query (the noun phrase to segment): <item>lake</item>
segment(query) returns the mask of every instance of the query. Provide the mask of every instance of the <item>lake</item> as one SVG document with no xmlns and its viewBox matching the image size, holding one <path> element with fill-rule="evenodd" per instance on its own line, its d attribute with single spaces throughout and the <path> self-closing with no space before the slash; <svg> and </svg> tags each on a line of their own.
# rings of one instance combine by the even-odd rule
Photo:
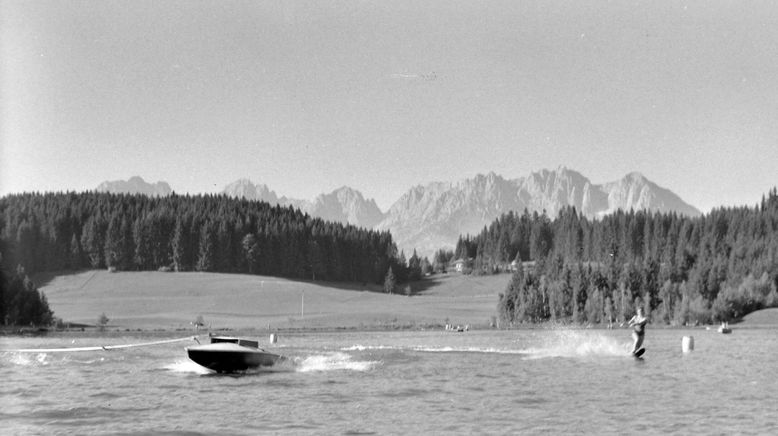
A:
<svg viewBox="0 0 778 436">
<path fill-rule="evenodd" d="M 187 359 L 184 348 L 193 341 L 102 351 L 28 353 L 0 352 L 3 382 L 0 388 L 1 434 L 166 434 L 170 435 L 319 434 L 669 434 L 778 434 L 778 329 L 737 329 L 729 336 L 705 329 L 648 329 L 644 360 L 636 360 L 625 353 L 631 343 L 628 330 L 546 329 L 507 331 L 433 331 L 280 333 L 278 343 L 268 347 L 290 358 L 274 371 L 229 375 L 212 374 Z M 94 333 L 0 338 L 0 350 L 132 344 L 186 337 L 185 332 L 98 335 Z M 682 353 L 682 336 L 694 337 L 694 351 Z"/>
</svg>

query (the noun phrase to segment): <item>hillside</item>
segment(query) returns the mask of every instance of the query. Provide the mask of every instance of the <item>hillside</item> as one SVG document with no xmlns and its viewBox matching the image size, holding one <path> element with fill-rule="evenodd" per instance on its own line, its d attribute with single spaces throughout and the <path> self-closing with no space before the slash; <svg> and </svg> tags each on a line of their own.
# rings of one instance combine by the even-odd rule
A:
<svg viewBox="0 0 778 436">
<path fill-rule="evenodd" d="M 273 207 L 263 202 L 249 202 L 222 196 L 181 196 L 151 197 L 144 195 L 120 195 L 87 192 L 71 193 L 22 194 L 0 198 L 0 249 L 6 272 L 22 264 L 28 274 L 50 271 L 114 269 L 124 271 L 151 271 L 160 270 L 247 273 L 304 280 L 311 279 L 334 281 L 382 283 L 390 265 L 399 265 L 391 235 L 312 217 L 292 208 Z"/>
<path fill-rule="evenodd" d="M 745 316 L 738 325 L 740 327 L 773 326 L 778 326 L 778 308 L 768 308 L 753 312 Z"/>
<path fill-rule="evenodd" d="M 412 297 L 379 293 L 379 286 L 362 286 L 315 282 L 304 282 L 252 275 L 204 273 L 127 272 L 88 271 L 76 274 L 55 276 L 39 288 L 45 293 L 56 316 L 68 322 L 93 325 L 103 311 L 110 319 L 109 328 L 128 329 L 188 329 L 199 314 L 214 328 L 246 329 L 283 328 L 364 328 L 409 325 L 457 324 L 486 325 L 496 313 L 498 293 L 503 292 L 508 280 L 508 275 L 477 277 L 450 274 L 428 279 L 416 284 L 423 291 Z"/>
</svg>

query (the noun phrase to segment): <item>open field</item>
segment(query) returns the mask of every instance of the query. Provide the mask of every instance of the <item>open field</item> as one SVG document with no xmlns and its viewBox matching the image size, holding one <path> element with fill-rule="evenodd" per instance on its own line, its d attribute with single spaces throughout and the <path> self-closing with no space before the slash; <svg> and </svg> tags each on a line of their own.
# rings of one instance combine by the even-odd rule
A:
<svg viewBox="0 0 778 436">
<path fill-rule="evenodd" d="M 463 276 L 455 273 L 428 278 L 414 285 L 420 292 L 411 297 L 381 293 L 381 286 L 297 281 L 253 275 L 205 273 L 135 272 L 111 272 L 101 270 L 54 276 L 38 281 L 40 290 L 44 292 L 55 315 L 67 322 L 94 325 L 102 312 L 110 318 L 108 329 L 176 330 L 193 328 L 191 324 L 199 314 L 214 329 L 365 328 L 385 328 L 395 326 L 462 325 L 485 326 L 495 316 L 499 293 L 504 291 L 510 276 L 506 274 L 480 277 Z"/>
<path fill-rule="evenodd" d="M 45 292 L 54 315 L 70 323 L 94 325 L 102 312 L 110 318 L 108 329 L 175 330 L 192 328 L 192 323 L 200 314 L 213 329 L 305 329 L 418 327 L 450 324 L 457 325 L 486 326 L 495 315 L 499 293 L 504 291 L 510 276 L 506 274 L 476 277 L 453 273 L 429 278 L 413 285 L 419 292 L 413 296 L 383 294 L 380 286 L 318 282 L 303 282 L 264 276 L 210 273 L 122 272 L 112 273 L 102 270 L 35 278 L 41 291 Z M 744 317 L 739 326 L 778 326 L 778 307 L 755 312 Z"/>
</svg>

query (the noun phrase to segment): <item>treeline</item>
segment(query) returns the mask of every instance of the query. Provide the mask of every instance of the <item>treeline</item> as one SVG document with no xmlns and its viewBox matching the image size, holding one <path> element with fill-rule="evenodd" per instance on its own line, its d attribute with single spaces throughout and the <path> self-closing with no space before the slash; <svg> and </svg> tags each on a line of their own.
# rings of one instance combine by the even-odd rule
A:
<svg viewBox="0 0 778 436">
<path fill-rule="evenodd" d="M 582 216 L 573 208 L 566 208 L 552 221 L 545 214 L 511 213 L 502 216 L 476 236 L 460 237 L 455 252 L 456 258 L 471 259 L 474 273 L 489 273 L 505 270 L 514 261 L 514 274 L 504 293 L 500 295 L 498 309 L 503 322 L 512 323 L 561 320 L 585 323 L 614 322 L 629 319 L 637 305 L 642 305 L 653 321 L 671 324 L 704 323 L 737 319 L 754 310 L 778 305 L 778 193 L 775 188 L 755 207 L 719 208 L 697 219 L 670 213 L 630 212 L 618 211 L 599 220 L 590 220 Z"/>
<path fill-rule="evenodd" d="M 45 295 L 39 291 L 27 275 L 23 267 L 17 268 L 13 274 L 8 276 L 4 268 L 0 264 L 0 321 L 3 325 L 24 326 L 43 326 L 51 324 L 53 320 L 53 313 L 50 309 Z"/>
<path fill-rule="evenodd" d="M 22 264 L 30 275 L 37 272 L 104 268 L 129 271 L 158 270 L 248 273 L 311 280 L 382 283 L 391 267 L 398 282 L 407 280 L 409 272 L 405 259 L 400 257 L 390 234 L 329 222 L 310 216 L 290 207 L 272 206 L 266 203 L 235 199 L 220 195 L 149 197 L 145 196 L 86 192 L 82 193 L 32 193 L 6 196 L 0 199 L 0 241 L 8 270 Z"/>
</svg>

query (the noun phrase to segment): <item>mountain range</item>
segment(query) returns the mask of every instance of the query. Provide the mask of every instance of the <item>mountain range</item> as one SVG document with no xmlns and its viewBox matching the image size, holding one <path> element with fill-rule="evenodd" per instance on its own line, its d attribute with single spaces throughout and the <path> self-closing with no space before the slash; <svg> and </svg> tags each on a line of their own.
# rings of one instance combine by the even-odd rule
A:
<svg viewBox="0 0 778 436">
<path fill-rule="evenodd" d="M 97 192 L 119 193 L 142 194 L 149 196 L 163 196 L 170 195 L 173 191 L 168 183 L 161 181 L 152 184 L 147 182 L 139 176 L 134 176 L 126 181 L 121 180 L 113 181 L 107 181 L 100 183 L 96 189 Z"/>
<path fill-rule="evenodd" d="M 409 255 L 415 248 L 421 256 L 430 256 L 440 248 L 453 249 L 459 235 L 476 234 L 502 214 L 512 211 L 544 211 L 553 219 L 564 206 L 573 206 L 588 218 L 598 218 L 618 210 L 645 210 L 661 212 L 674 212 L 689 216 L 699 216 L 701 212 L 667 189 L 657 185 L 635 171 L 616 181 L 595 185 L 582 174 L 562 166 L 554 170 L 543 170 L 515 179 L 507 179 L 492 172 L 454 182 L 435 182 L 412 187 L 385 212 L 380 210 L 373 199 L 365 199 L 361 192 L 346 186 L 337 189 L 327 194 L 321 194 L 311 201 L 279 196 L 265 184 L 255 184 L 248 179 L 240 179 L 226 186 L 222 192 L 226 195 L 294 207 L 313 216 L 366 228 L 390 231 L 397 245 Z M 141 193 L 149 195 L 166 195 L 173 192 L 166 182 L 147 184 L 139 177 L 132 177 L 129 181 L 103 182 L 98 186 L 97 191 Z"/>
</svg>

